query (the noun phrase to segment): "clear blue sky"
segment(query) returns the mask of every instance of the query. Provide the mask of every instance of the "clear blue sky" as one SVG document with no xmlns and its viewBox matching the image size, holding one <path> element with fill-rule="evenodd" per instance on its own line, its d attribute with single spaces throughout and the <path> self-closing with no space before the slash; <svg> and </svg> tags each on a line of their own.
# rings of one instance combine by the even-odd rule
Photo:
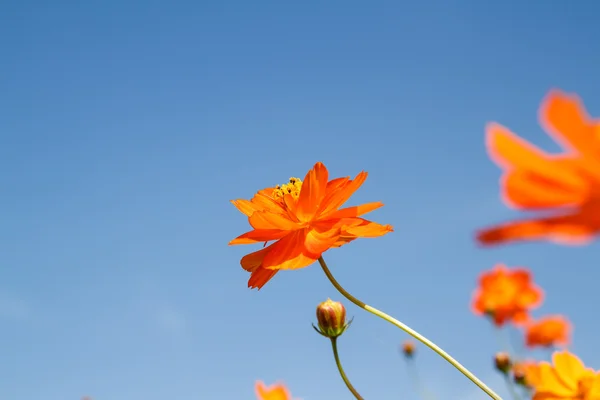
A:
<svg viewBox="0 0 600 400">
<path fill-rule="evenodd" d="M 383 201 L 387 206 L 371 214 L 371 220 L 394 225 L 395 232 L 380 239 L 365 239 L 325 254 L 334 274 L 353 293 L 423 332 L 504 394 L 490 361 L 497 343 L 488 324 L 470 314 L 468 307 L 478 274 L 498 262 L 531 267 L 548 298 L 537 314 L 566 313 L 575 324 L 574 348 L 588 364 L 600 368 L 597 304 L 578 300 L 597 292 L 599 246 L 571 248 L 547 244 L 524 244 L 488 250 L 478 249 L 472 240 L 475 228 L 518 215 L 500 204 L 497 183 L 500 173 L 484 153 L 484 123 L 495 119 L 548 150 L 558 149 L 537 124 L 538 103 L 552 86 L 580 93 L 592 115 L 600 116 L 598 3 L 591 1 L 334 1 L 45 1 L 5 1 L 0 7 L 0 304 L 0 398 L 8 400 L 67 400 L 90 394 L 97 400 L 253 399 L 254 380 L 285 381 L 295 396 L 310 400 L 350 398 L 335 369 L 328 342 L 311 330 L 315 305 L 326 298 L 341 299 L 317 266 L 280 274 L 259 292 L 246 289 L 247 275 L 238 262 L 253 246 L 227 247 L 227 241 L 248 230 L 247 221 L 228 200 L 251 197 L 255 190 L 301 176 L 317 161 L 324 161 L 333 176 L 348 176 L 367 169 L 371 176 L 350 202 Z M 339 342 L 348 374 L 367 400 L 415 399 L 396 347 L 406 336 L 393 327 L 348 304 L 354 324 Z M 421 377 L 444 399 L 484 399 L 469 382 L 431 352 L 420 348 Z"/>
</svg>

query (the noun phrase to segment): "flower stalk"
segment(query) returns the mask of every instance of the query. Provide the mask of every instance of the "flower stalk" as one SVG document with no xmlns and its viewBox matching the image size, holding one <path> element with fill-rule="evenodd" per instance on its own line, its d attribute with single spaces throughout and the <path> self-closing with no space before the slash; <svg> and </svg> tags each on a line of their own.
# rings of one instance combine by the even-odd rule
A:
<svg viewBox="0 0 600 400">
<path fill-rule="evenodd" d="M 349 390 L 354 396 L 358 400 L 364 400 L 363 398 L 357 391 L 353 386 L 345 373 L 340 360 L 337 347 L 337 337 L 330 338 L 333 352 L 336 364 L 341 377 Z"/>
<path fill-rule="evenodd" d="M 399 328 L 424 344 L 434 351 L 463 374 L 490 397 L 495 400 L 501 400 L 503 399 L 470 371 L 433 342 L 405 324 L 383 312 L 373 307 L 366 304 L 349 293 L 341 286 L 333 276 L 322 256 L 318 260 L 318 261 L 328 279 L 339 292 L 350 301 L 359 307 L 383 319 Z"/>
</svg>

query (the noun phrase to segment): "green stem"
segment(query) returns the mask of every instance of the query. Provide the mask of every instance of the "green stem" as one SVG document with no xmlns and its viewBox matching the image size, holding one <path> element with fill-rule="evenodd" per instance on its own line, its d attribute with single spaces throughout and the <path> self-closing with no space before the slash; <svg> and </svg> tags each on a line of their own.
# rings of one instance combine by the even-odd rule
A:
<svg viewBox="0 0 600 400">
<path fill-rule="evenodd" d="M 347 387 L 357 400 L 364 400 L 362 397 L 351 384 L 344 371 L 339 358 L 337 347 L 337 337 L 333 337 L 335 338 L 331 338 L 330 337 L 334 356 L 337 367 L 342 378 Z"/>
<path fill-rule="evenodd" d="M 511 381 L 508 375 L 509 374 L 503 374 L 505 375 L 505 379 L 506 385 L 508 389 L 509 393 L 510 393 L 514 400 L 522 400 L 521 396 L 518 394 L 514 385 Z"/>
<path fill-rule="evenodd" d="M 403 323 L 383 312 L 373 307 L 366 304 L 353 296 L 342 287 L 333 276 L 323 258 L 321 256 L 318 260 L 324 272 L 330 281 L 339 292 L 350 301 L 359 307 L 379 317 L 396 326 L 404 331 L 430 348 L 447 361 L 469 379 L 490 397 L 495 400 L 501 400 L 503 399 L 465 367 L 434 343 L 419 333 Z"/>
</svg>

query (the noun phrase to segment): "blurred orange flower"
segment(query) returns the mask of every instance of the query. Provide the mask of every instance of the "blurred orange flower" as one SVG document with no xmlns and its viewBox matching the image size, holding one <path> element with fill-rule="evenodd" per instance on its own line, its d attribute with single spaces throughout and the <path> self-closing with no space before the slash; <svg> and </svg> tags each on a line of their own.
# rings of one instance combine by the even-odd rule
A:
<svg viewBox="0 0 600 400">
<path fill-rule="evenodd" d="M 581 360 L 570 352 L 564 351 L 562 352 L 555 352 L 552 357 L 553 365 L 546 362 L 541 362 L 535 367 L 529 370 L 527 376 L 527 383 L 533 390 L 533 400 L 600 400 L 600 373 L 585 367 Z"/>
<path fill-rule="evenodd" d="M 485 245 L 494 245 L 512 241 L 531 240 L 547 240 L 567 244 L 582 244 L 591 240 L 600 230 L 600 122 L 591 119 L 577 96 L 553 90 L 547 96 L 543 102 L 540 111 L 541 126 L 565 149 L 561 154 L 550 154 L 530 144 L 499 124 L 491 123 L 486 127 L 487 145 L 489 155 L 504 171 L 501 181 L 503 200 L 511 207 L 523 210 L 552 210 L 552 214 L 530 219 L 506 223 L 480 231 L 477 235 L 478 242 Z"/>
<path fill-rule="evenodd" d="M 508 269 L 504 264 L 497 264 L 492 270 L 482 273 L 479 279 L 479 286 L 476 290 L 473 297 L 472 310 L 476 315 L 489 315 L 497 326 L 501 326 L 510 321 L 516 324 L 523 324 L 529 320 L 528 311 L 540 305 L 543 299 L 543 291 L 532 282 L 531 273 L 526 269 L 522 268 Z"/>
<path fill-rule="evenodd" d="M 527 347 L 533 347 L 540 346 L 540 347 L 563 346 L 567 346 L 570 340 L 571 324 L 564 316 L 555 315 L 545 317 L 531 323 L 526 328 L 525 336 Z"/>
<path fill-rule="evenodd" d="M 276 241 L 261 250 L 248 254 L 241 259 L 241 266 L 252 274 L 247 285 L 252 288 L 260 288 L 281 269 L 296 269 L 308 266 L 318 259 L 322 253 L 333 247 L 339 247 L 359 237 L 378 237 L 394 230 L 390 225 L 381 225 L 359 217 L 384 205 L 380 201 L 339 209 L 363 183 L 367 177 L 367 173 L 363 171 L 353 180 L 348 177 L 339 178 L 329 181 L 328 169 L 319 161 L 306 175 L 304 182 L 297 178 L 291 178 L 287 184 L 261 190 L 250 200 L 235 200 L 231 202 L 247 217 L 250 224 L 254 229 L 230 241 L 231 245 Z"/>
<path fill-rule="evenodd" d="M 275 384 L 268 387 L 261 381 L 257 381 L 255 385 L 255 389 L 256 395 L 258 400 L 292 400 L 291 395 L 285 385 L 281 384 Z"/>
</svg>

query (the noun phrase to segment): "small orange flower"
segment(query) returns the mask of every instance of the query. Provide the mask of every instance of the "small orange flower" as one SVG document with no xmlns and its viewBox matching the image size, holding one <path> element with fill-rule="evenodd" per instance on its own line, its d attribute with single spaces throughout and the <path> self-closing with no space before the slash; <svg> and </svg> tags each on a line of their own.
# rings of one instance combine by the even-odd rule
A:
<svg viewBox="0 0 600 400">
<path fill-rule="evenodd" d="M 284 384 L 275 384 L 268 387 L 261 381 L 257 381 L 255 385 L 255 389 L 256 395 L 258 400 L 292 400 L 291 394 Z"/>
<path fill-rule="evenodd" d="M 384 205 L 380 201 L 339 209 L 363 183 L 367 177 L 367 172 L 362 172 L 353 180 L 347 177 L 328 180 L 328 171 L 322 163 L 318 162 L 306 175 L 304 182 L 297 178 L 291 178 L 287 184 L 261 190 L 250 200 L 235 200 L 231 202 L 246 216 L 254 229 L 231 241 L 229 245 L 246 244 L 275 241 L 271 245 L 241 258 L 241 266 L 252 274 L 247 285 L 251 288 L 260 288 L 281 269 L 296 269 L 306 267 L 314 262 L 328 249 L 341 246 L 360 237 L 380 237 L 394 230 L 390 225 L 381 225 L 359 217 Z"/>
<path fill-rule="evenodd" d="M 525 240 L 547 240 L 567 244 L 583 244 L 589 242 L 600 230 L 600 122 L 591 119 L 577 96 L 553 90 L 547 96 L 543 102 L 540 111 L 541 126 L 565 149 L 561 154 L 550 154 L 530 144 L 499 124 L 489 123 L 486 129 L 488 154 L 504 171 L 501 181 L 503 201 L 511 207 L 522 210 L 551 210 L 551 214 L 535 218 L 502 224 L 478 232 L 477 239 L 481 244 L 492 245 Z"/>
<path fill-rule="evenodd" d="M 516 324 L 523 324 L 529 320 L 528 311 L 540 305 L 543 299 L 543 291 L 532 282 L 531 275 L 527 269 L 517 268 L 510 270 L 502 264 L 498 264 L 490 271 L 485 272 L 480 276 L 479 285 L 475 292 L 472 307 L 473 312 L 478 315 L 489 315 L 497 326 L 501 326 L 510 321 Z"/>
<path fill-rule="evenodd" d="M 571 324 L 565 317 L 558 315 L 555 316 L 548 316 L 531 323 L 527 326 L 525 334 L 526 344 L 529 347 L 534 347 L 538 346 L 542 347 L 561 346 L 567 346 L 570 340 Z"/>
<path fill-rule="evenodd" d="M 564 351 L 562 352 L 555 352 L 552 358 L 553 366 L 547 362 L 541 362 L 529 370 L 527 376 L 528 385 L 533 389 L 533 396 L 532 400 L 600 400 L 600 373 L 585 367 L 581 360 L 570 352 Z"/>
</svg>

